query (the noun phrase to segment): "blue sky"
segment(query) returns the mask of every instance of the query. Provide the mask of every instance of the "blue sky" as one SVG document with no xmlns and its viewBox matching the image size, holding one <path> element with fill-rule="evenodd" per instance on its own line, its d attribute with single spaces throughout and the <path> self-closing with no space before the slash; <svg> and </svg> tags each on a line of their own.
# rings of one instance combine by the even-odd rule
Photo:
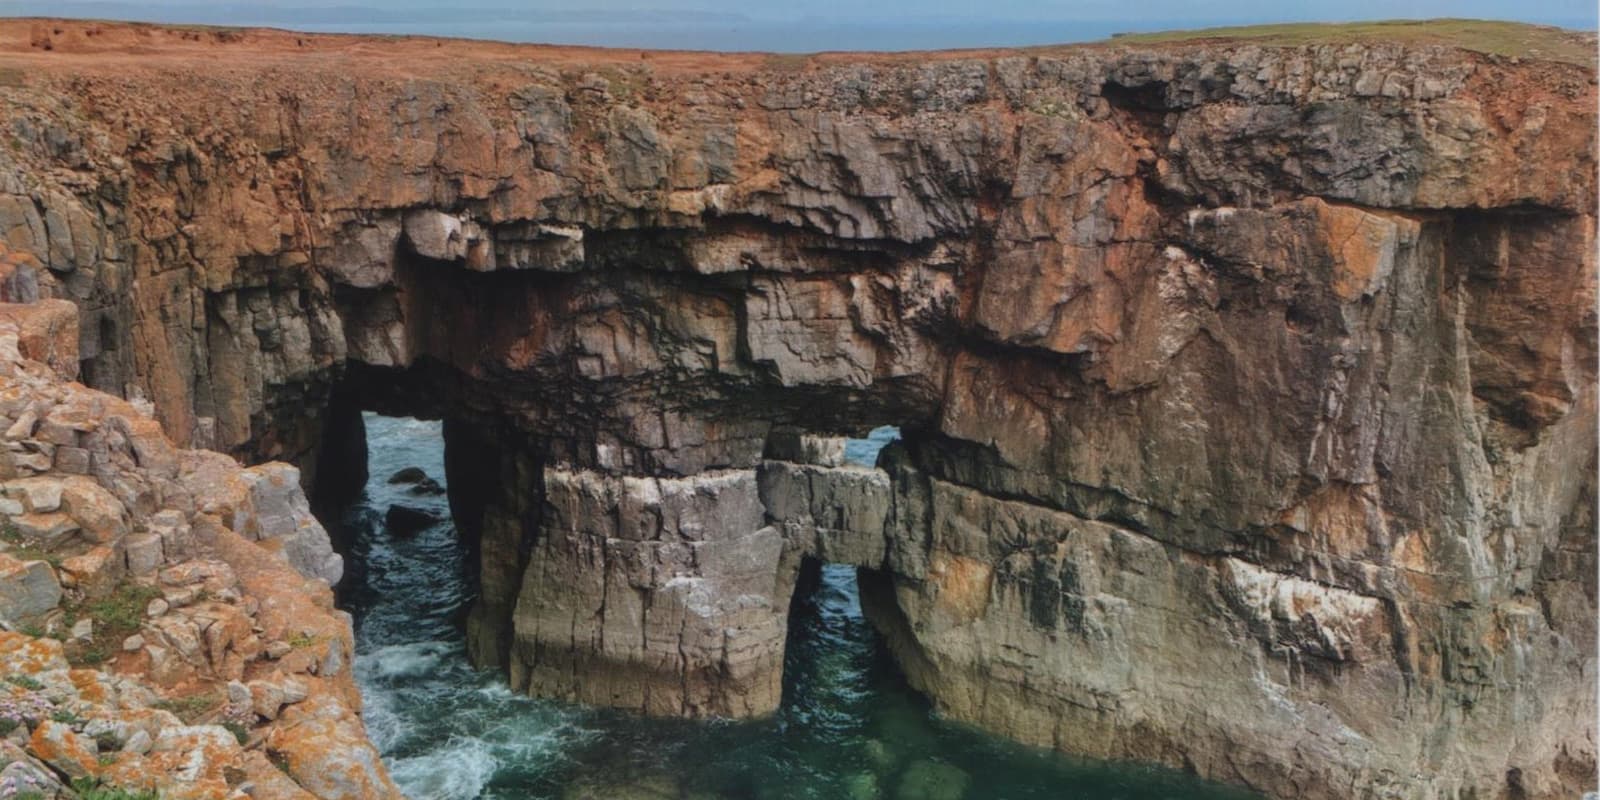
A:
<svg viewBox="0 0 1600 800">
<path fill-rule="evenodd" d="M 1597 4 L 1592 0 L 1233 0 L 1222 2 L 1187 0 L 771 0 L 458 0 L 452 3 L 425 0 L 0 0 L 0 15 L 72 16 L 239 25 L 262 25 L 324 31 L 426 34 L 611 46 L 803 51 L 831 49 L 899 49 L 1037 44 L 1102 39 L 1110 33 L 1269 22 L 1448 17 L 1507 19 L 1594 29 Z"/>
</svg>

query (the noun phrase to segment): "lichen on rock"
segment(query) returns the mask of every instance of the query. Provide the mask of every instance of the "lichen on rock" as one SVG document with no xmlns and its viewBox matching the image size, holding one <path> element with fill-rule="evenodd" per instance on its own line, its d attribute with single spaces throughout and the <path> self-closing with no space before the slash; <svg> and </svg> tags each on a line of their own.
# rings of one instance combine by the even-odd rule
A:
<svg viewBox="0 0 1600 800">
<path fill-rule="evenodd" d="M 222 455 L 176 449 L 141 408 L 69 381 L 73 373 L 27 357 L 52 351 L 28 344 L 40 326 L 55 326 L 63 309 L 50 305 L 0 305 L 0 414 L 5 414 L 0 493 L 13 503 L 0 511 L 6 533 L 0 546 L 0 664 L 1 790 L 67 797 L 85 785 L 106 785 L 171 799 L 399 797 L 360 724 L 359 697 L 347 669 L 353 644 L 347 619 L 332 607 L 327 533 L 311 518 L 292 466 L 268 465 L 247 470 Z M 267 757 L 286 713 L 311 703 L 330 728 L 317 744 L 358 765 L 346 770 L 362 787 L 356 794 L 325 782 L 323 764 L 304 762 L 283 775 Z M 82 475 L 14 456 L 67 445 L 43 420 L 77 420 L 69 441 L 91 455 Z M 244 701 L 226 697 L 223 687 L 248 680 Z M 302 636 L 309 644 L 289 648 L 282 640 Z"/>
</svg>

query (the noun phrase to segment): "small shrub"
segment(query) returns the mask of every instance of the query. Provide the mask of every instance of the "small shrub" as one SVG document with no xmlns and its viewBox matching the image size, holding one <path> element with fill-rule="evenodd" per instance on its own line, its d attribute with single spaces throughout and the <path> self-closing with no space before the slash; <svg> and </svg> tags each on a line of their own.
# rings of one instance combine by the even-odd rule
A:
<svg viewBox="0 0 1600 800">
<path fill-rule="evenodd" d="M 52 721 L 73 726 L 80 726 L 86 721 L 73 712 L 67 709 L 58 708 L 50 713 L 49 717 Z"/>
<path fill-rule="evenodd" d="M 287 641 L 291 646 L 297 649 L 311 647 L 318 643 L 319 639 L 304 632 L 298 632 L 290 636 Z"/>
<path fill-rule="evenodd" d="M 16 526 L 7 520 L 0 527 L 0 542 L 4 542 L 8 546 L 4 549 L 8 554 L 22 561 L 45 561 L 56 569 L 60 569 L 61 561 L 60 557 L 46 550 L 27 540 Z"/>
<path fill-rule="evenodd" d="M 151 704 L 150 707 L 171 712 L 176 715 L 186 723 L 191 723 L 216 706 L 218 698 L 213 694 L 205 694 L 165 699 Z"/>
<path fill-rule="evenodd" d="M 5 681 L 10 684 L 31 691 L 39 691 L 45 689 L 44 684 L 30 676 L 22 674 L 14 674 L 6 677 Z"/>
<path fill-rule="evenodd" d="M 46 794 L 47 785 L 43 776 L 33 770 L 19 770 L 10 773 L 0 780 L 0 796 L 14 800 L 47 800 L 47 798 L 54 798 L 56 794 L 53 790 Z"/>
<path fill-rule="evenodd" d="M 57 709 L 52 701 L 37 691 L 29 691 L 20 696 L 9 693 L 0 693 L 0 724 L 8 725 L 6 733 L 21 725 L 34 725 L 42 720 L 52 718 Z"/>
<path fill-rule="evenodd" d="M 150 601 L 161 596 L 161 592 L 155 587 L 123 582 L 113 594 L 103 599 L 91 602 L 84 609 L 101 629 L 120 633 L 125 636 L 137 632 L 141 625 Z"/>
<path fill-rule="evenodd" d="M 149 789 L 138 790 L 109 786 L 94 778 L 77 778 L 72 781 L 72 787 L 81 800 L 161 800 L 158 793 Z"/>
<path fill-rule="evenodd" d="M 76 666 L 96 666 L 111 660 L 119 643 L 140 630 L 148 603 L 161 595 L 158 588 L 124 581 L 110 596 L 66 608 L 66 622 L 64 628 L 69 630 L 78 619 L 89 618 L 96 624 L 92 641 L 70 643 L 66 652 L 69 662 Z"/>
<path fill-rule="evenodd" d="M 75 666 L 93 667 L 102 665 L 110 659 L 111 655 L 108 649 L 102 646 L 94 644 L 87 644 L 80 648 L 76 657 L 71 660 Z"/>
<path fill-rule="evenodd" d="M 233 734 L 240 746 L 246 745 L 249 738 L 249 729 L 243 724 L 233 720 L 225 720 L 222 724 L 229 732 Z"/>
</svg>

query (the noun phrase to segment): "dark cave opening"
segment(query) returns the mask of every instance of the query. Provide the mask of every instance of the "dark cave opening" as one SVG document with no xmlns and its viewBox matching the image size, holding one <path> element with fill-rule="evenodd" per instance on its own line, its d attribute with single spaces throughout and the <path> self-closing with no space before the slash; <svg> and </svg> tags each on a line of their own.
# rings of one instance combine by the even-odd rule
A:
<svg viewBox="0 0 1600 800">
<path fill-rule="evenodd" d="M 368 566 L 364 558 L 370 550 L 361 540 L 375 535 L 369 527 L 431 528 L 435 523 L 446 526 L 460 549 L 459 559 L 470 597 L 479 594 L 479 542 L 486 506 L 497 488 L 502 437 L 452 415 L 439 388 L 446 384 L 430 366 L 396 369 L 349 363 L 321 413 L 320 435 L 311 454 L 307 490 L 315 513 L 329 531 L 335 550 L 345 556 L 350 576 L 336 589 L 343 602 L 360 590 Z M 395 464 L 395 447 L 401 446 L 415 461 L 431 463 L 418 479 L 400 480 L 395 470 L 416 468 L 418 464 Z M 422 428 L 408 429 L 412 438 L 394 442 L 397 420 L 408 420 Z M 392 497 L 391 485 L 408 491 Z M 385 507 L 373 507 L 380 497 L 387 498 Z"/>
</svg>

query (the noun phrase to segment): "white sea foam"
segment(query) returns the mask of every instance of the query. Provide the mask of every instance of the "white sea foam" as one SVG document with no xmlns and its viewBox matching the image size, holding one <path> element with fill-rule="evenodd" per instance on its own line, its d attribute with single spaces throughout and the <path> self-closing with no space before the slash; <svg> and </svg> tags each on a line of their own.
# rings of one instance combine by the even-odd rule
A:
<svg viewBox="0 0 1600 800">
<path fill-rule="evenodd" d="M 453 737 L 449 742 L 423 755 L 393 759 L 389 763 L 391 775 L 406 795 L 414 800 L 473 800 L 481 796 L 500 765 L 490 744 L 474 737 Z"/>
<path fill-rule="evenodd" d="M 437 672 L 444 658 L 454 653 L 457 647 L 454 643 L 431 641 L 385 646 L 363 655 L 359 662 L 364 677 L 391 681 L 398 678 L 421 677 Z"/>
</svg>

